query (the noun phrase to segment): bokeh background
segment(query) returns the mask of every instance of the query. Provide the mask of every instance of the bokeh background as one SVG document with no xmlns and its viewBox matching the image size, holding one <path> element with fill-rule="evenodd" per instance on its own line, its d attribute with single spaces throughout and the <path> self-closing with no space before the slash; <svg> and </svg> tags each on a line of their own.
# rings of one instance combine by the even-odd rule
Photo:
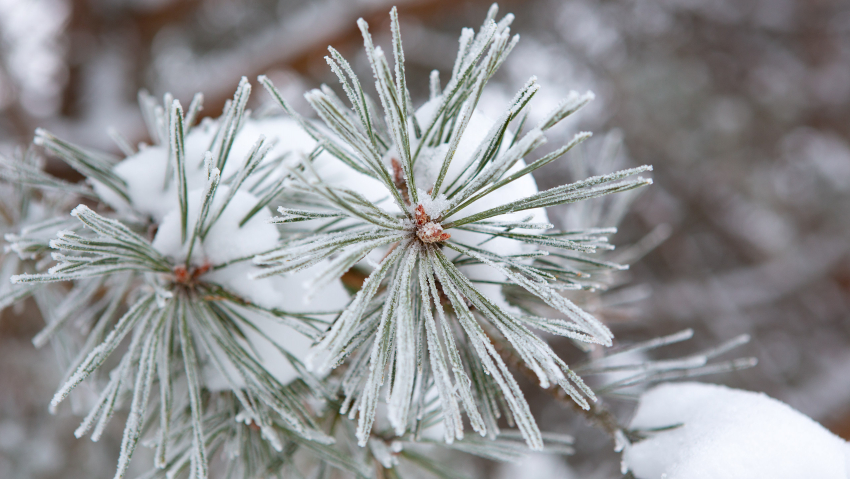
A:
<svg viewBox="0 0 850 479">
<path fill-rule="evenodd" d="M 693 327 L 695 339 L 659 354 L 683 354 L 747 333 L 754 340 L 735 354 L 758 357 L 758 367 L 704 379 L 768 393 L 818 420 L 844 438 L 850 438 L 850 2 L 835 0 L 515 0 L 500 2 L 501 11 L 517 14 L 513 29 L 523 38 L 483 98 L 483 108 L 495 113 L 533 73 L 544 87 L 535 101 L 539 113 L 572 90 L 596 92 L 596 100 L 560 130 L 566 140 L 575 130 L 619 131 L 624 140 L 619 159 L 623 165 L 654 164 L 655 184 L 640 196 L 613 241 L 625 245 L 646 237 L 666 238 L 622 276 L 621 296 L 637 301 L 604 316 L 622 341 L 634 341 Z M 436 67 L 446 79 L 454 61 L 460 27 L 481 25 L 490 1 L 415 0 L 0 0 L 0 150 L 5 154 L 28 142 L 39 125 L 78 143 L 117 152 L 106 131 L 112 127 L 134 142 L 147 140 L 135 95 L 143 87 L 158 97 L 168 91 L 187 104 L 196 90 L 205 93 L 205 115 L 217 116 L 241 77 L 268 74 L 297 108 L 308 111 L 300 93 L 322 83 L 337 83 L 323 59 L 328 43 L 336 46 L 365 76 L 369 74 L 356 19 L 366 18 L 379 44 L 388 44 L 388 9 L 398 5 L 414 103 L 427 95 L 427 73 Z M 36 351 L 29 340 L 44 324 L 27 304 L 0 317 L 0 478 L 111 477 L 120 442 L 120 420 L 99 444 L 72 438 L 78 420 L 68 408 L 51 417 L 46 408 L 59 378 L 55 354 L 49 347 Z M 577 435 L 577 455 L 536 461 L 528 470 L 475 462 L 462 467 L 481 477 L 619 477 L 619 461 L 607 436 L 591 428 L 570 409 L 525 386 L 545 429 Z M 556 162 L 536 177 L 541 187 L 551 187 L 571 179 L 565 164 Z M 74 179 L 74 174 L 57 162 L 48 163 L 52 173 Z M 582 152 L 592 161 L 600 142 L 592 140 Z M 569 210 L 554 211 L 555 223 L 567 221 Z M 255 87 L 254 108 L 269 98 Z M 134 460 L 140 471 L 149 458 Z"/>
</svg>

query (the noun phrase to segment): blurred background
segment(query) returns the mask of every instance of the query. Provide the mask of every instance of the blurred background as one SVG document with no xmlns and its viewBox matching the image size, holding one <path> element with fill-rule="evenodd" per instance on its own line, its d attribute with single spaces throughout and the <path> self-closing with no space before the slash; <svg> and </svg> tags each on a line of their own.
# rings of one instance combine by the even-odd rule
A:
<svg viewBox="0 0 850 479">
<path fill-rule="evenodd" d="M 639 197 L 612 242 L 627 245 L 650 234 L 669 237 L 635 264 L 621 281 L 630 285 L 627 296 L 638 301 L 605 316 L 619 340 L 631 342 L 693 327 L 695 339 L 659 353 L 673 355 L 701 349 L 745 333 L 754 339 L 736 354 L 758 357 L 757 368 L 703 379 L 768 393 L 817 420 L 846 439 L 850 437 L 850 2 L 835 0 L 517 0 L 500 2 L 501 12 L 518 16 L 511 29 L 523 38 L 483 98 L 481 107 L 495 115 L 533 73 L 542 85 L 534 105 L 540 115 L 571 90 L 593 90 L 598 98 L 560 130 L 564 142 L 578 129 L 604 133 L 618 128 L 624 140 L 619 159 L 623 166 L 654 164 L 655 184 Z M 417 0 L 0 0 L 0 150 L 5 154 L 31 141 L 34 128 L 44 127 L 79 144 L 119 152 L 105 131 L 112 127 L 134 142 L 147 140 L 136 99 L 139 88 L 160 96 L 170 91 L 186 105 L 197 90 L 205 94 L 205 115 L 217 116 L 243 74 L 255 84 L 254 108 L 269 100 L 254 79 L 266 73 L 298 109 L 308 111 L 300 93 L 322 83 L 337 84 L 323 59 L 328 43 L 340 50 L 364 76 L 370 76 L 355 19 L 366 18 L 378 44 L 388 45 L 390 6 L 398 5 L 413 103 L 426 99 L 428 71 L 438 68 L 446 79 L 453 65 L 461 26 L 479 27 L 490 1 Z M 0 478 L 109 477 L 114 471 L 123 421 L 113 421 L 112 433 L 98 444 L 72 438 L 78 420 L 68 411 L 50 417 L 46 408 L 60 375 L 51 348 L 36 351 L 29 340 L 44 324 L 27 306 L 4 312 L 0 324 Z M 590 427 L 571 410 L 525 383 L 541 425 L 577 436 L 577 454 L 569 459 L 547 458 L 522 471 L 489 463 L 469 466 L 475 475 L 486 477 L 619 477 L 619 460 L 608 437 Z M 572 179 L 562 161 L 536 175 L 541 189 Z M 75 179 L 60 163 L 49 163 L 52 173 Z M 593 140 L 584 151 L 591 164 L 600 141 Z M 555 210 L 551 219 L 563 225 L 570 211 Z M 150 460 L 141 456 L 135 464 L 147 466 Z"/>
</svg>

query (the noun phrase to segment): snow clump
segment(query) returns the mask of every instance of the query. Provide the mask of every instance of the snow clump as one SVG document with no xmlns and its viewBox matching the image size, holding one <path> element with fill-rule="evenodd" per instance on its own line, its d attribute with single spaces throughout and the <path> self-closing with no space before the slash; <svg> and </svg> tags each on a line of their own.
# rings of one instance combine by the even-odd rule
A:
<svg viewBox="0 0 850 479">
<path fill-rule="evenodd" d="M 850 445 L 816 422 L 787 405 L 764 394 L 703 383 L 662 384 L 643 394 L 630 428 L 646 434 L 647 438 L 626 447 L 623 456 L 623 467 L 640 479 L 799 479 L 803 478 L 836 479 L 850 479 Z"/>
</svg>

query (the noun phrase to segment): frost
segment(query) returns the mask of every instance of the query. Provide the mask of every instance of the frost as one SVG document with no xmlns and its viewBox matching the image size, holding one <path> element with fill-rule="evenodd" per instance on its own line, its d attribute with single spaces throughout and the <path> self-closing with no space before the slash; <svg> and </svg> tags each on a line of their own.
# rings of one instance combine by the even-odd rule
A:
<svg viewBox="0 0 850 479">
<path fill-rule="evenodd" d="M 126 160 L 78 147 L 39 129 L 36 141 L 87 177 L 87 184 L 67 184 L 23 168 L 17 173 L 85 201 L 53 229 L 63 231 L 49 243 L 54 255 L 13 278 L 25 284 L 65 282 L 73 286 L 39 291 L 37 306 L 56 310 L 36 344 L 67 322 L 89 336 L 51 404 L 53 408 L 83 381 L 106 385 L 75 434 L 101 437 L 114 410 L 132 396 L 116 477 L 124 477 L 139 439 L 156 448 L 154 475 L 208 477 L 208 457 L 217 457 L 222 444 L 237 476 L 277 472 L 303 460 L 266 452 L 285 450 L 275 431 L 285 433 L 287 443 L 313 451 L 322 463 L 356 473 L 376 460 L 388 469 L 413 456 L 420 430 L 452 448 L 499 460 L 518 460 L 527 447 L 537 451 L 556 442 L 556 452 L 572 453 L 572 439 L 541 433 L 513 373 L 520 362 L 538 377 L 544 389 L 556 384 L 585 410 L 596 396 L 536 332 L 611 345 L 611 332 L 561 294 L 581 272 L 540 260 L 542 245 L 591 253 L 603 229 L 552 234 L 543 208 L 641 186 L 644 182 L 614 182 L 638 171 L 630 170 L 540 192 L 529 173 L 554 160 L 588 136 L 584 134 L 528 165 L 523 160 L 546 141 L 544 132 L 581 105 L 578 96 L 563 103 L 541 125 L 517 137 L 505 130 L 525 124 L 523 111 L 538 88 L 532 76 L 495 122 L 476 110 L 482 90 L 519 39 L 510 33 L 511 14 L 495 22 L 498 8 L 493 5 L 479 34 L 465 29 L 455 67 L 443 93 L 438 73 L 431 76 L 431 101 L 416 112 L 410 104 L 396 8 L 391 12 L 394 75 L 381 48 L 375 47 L 364 20 L 358 20 L 380 99 L 371 102 L 348 62 L 332 48 L 327 61 L 340 79 L 352 110 L 327 85 L 306 95 L 323 122 L 321 126 L 298 115 L 264 76 L 260 80 L 292 118 L 249 118 L 250 83 L 244 76 L 220 118 L 195 124 L 204 98 L 199 92 L 186 110 L 168 93 L 161 106 L 145 91 L 139 98 L 153 144 L 137 151 L 115 130 L 111 135 Z M 502 284 L 514 283 L 544 303 L 521 302 L 514 309 L 502 295 Z M 319 372 L 345 365 L 331 378 L 311 375 L 304 364 L 314 342 L 323 360 Z M 360 290 L 350 299 L 339 279 L 363 260 L 375 267 L 359 285 L 361 270 L 346 276 L 347 286 Z M 48 243 L 33 236 L 16 240 L 19 252 L 46 252 Z M 523 468 L 533 475 L 568 475 L 555 464 Z M 565 314 L 565 319 L 530 316 L 543 303 Z M 336 408 L 358 427 L 324 419 Z M 115 363 L 120 355 L 106 382 L 92 374 Z M 366 455 L 345 451 L 356 439 Z M 481 437 L 463 437 L 466 423 Z M 336 437 L 347 447 L 333 449 Z M 272 206 L 283 215 L 272 219 Z"/>
<path fill-rule="evenodd" d="M 648 438 L 627 447 L 623 456 L 624 464 L 640 479 L 762 479 L 794 479 L 798 478 L 847 479 L 850 460 L 850 446 L 816 422 L 788 406 L 764 394 L 732 389 L 723 386 L 696 383 L 663 384 L 643 394 L 630 428 L 647 431 Z"/>
<path fill-rule="evenodd" d="M 398 465 L 398 460 L 386 444 L 386 443 L 379 439 L 375 438 L 369 440 L 368 444 L 371 451 L 375 458 L 384 468 L 391 469 L 397 465 Z"/>
<path fill-rule="evenodd" d="M 491 119 L 475 109 L 472 114 L 468 124 L 459 141 L 444 183 L 449 184 L 460 176 L 480 145 L 486 138 L 489 131 L 494 123 Z M 422 156 L 421 160 L 428 160 L 430 165 L 421 165 L 422 171 L 434 171 L 433 176 L 435 177 L 440 168 L 447 149 L 447 145 L 442 145 L 436 149 L 432 149 Z M 439 105 L 439 98 L 427 102 L 417 109 L 416 116 L 420 124 L 427 124 L 433 114 L 433 110 Z M 501 148 L 499 152 L 504 153 L 514 137 L 509 130 L 505 135 Z M 433 186 L 433 180 L 427 183 L 426 178 L 422 178 L 423 182 L 417 183 L 420 188 L 428 190 Z M 417 180 L 421 179 L 417 175 Z"/>
<path fill-rule="evenodd" d="M 481 113 L 474 111 L 463 136 L 448 171 L 445 183 L 450 184 L 458 176 L 488 132 L 493 125 L 493 121 Z M 539 191 L 532 175 L 525 175 L 502 187 L 494 193 L 484 196 L 461 211 L 466 216 L 530 196 Z M 505 256 L 525 253 L 535 250 L 533 246 L 507 238 L 456 229 L 447 230 L 457 242 L 469 245 L 480 245 L 481 248 L 496 254 Z M 496 282 L 506 282 L 507 277 L 486 265 L 469 265 L 459 268 L 469 277 L 475 279 L 485 279 Z M 522 221 L 531 215 L 530 222 L 548 223 L 548 217 L 543 207 L 534 210 L 504 214 L 493 219 L 497 221 Z M 499 306 L 508 311 L 517 311 L 504 298 L 501 285 L 481 283 L 475 287 Z M 506 132 L 500 152 L 504 152 L 514 138 L 512 132 Z M 510 174 L 526 166 L 524 160 L 520 160 L 505 174 Z M 421 108 L 427 111 L 428 103 Z M 443 161 L 435 158 L 431 161 Z M 514 230 L 520 232 L 528 230 Z"/>
<path fill-rule="evenodd" d="M 393 214 L 399 211 L 389 200 L 390 192 L 380 181 L 358 172 L 342 162 L 323 154 L 317 161 L 316 170 L 326 183 L 355 191 Z M 493 120 L 478 111 L 474 111 L 450 164 L 444 184 L 450 184 L 459 177 L 494 124 Z M 531 175 L 525 175 L 502 187 L 495 193 L 486 195 L 463 209 L 464 217 L 538 193 L 536 182 Z M 414 175 L 418 189 L 426 193 L 432 187 L 449 146 L 444 144 L 436 148 L 425 148 L 414 165 Z M 482 246 L 490 252 L 507 255 L 528 252 L 528 247 L 517 241 L 504 238 L 494 238 Z M 548 223 L 548 218 L 543 207 L 534 210 L 504 214 L 494 219 L 498 221 L 522 221 L 532 214 L 531 223 Z M 432 218 L 437 217 L 444 211 L 449 202 L 442 196 L 431 200 L 430 195 L 419 192 L 420 202 Z M 475 245 L 491 236 L 479 233 L 451 230 L 452 237 L 464 238 L 461 242 Z M 432 115 L 437 102 L 431 100 L 417 109 L 417 118 L 421 125 Z M 507 131 L 500 152 L 504 152 L 513 140 L 513 135 Z M 505 175 L 513 174 L 527 165 L 520 159 Z M 385 156 L 385 165 L 392 172 L 390 161 L 394 154 L 394 147 Z"/>
<path fill-rule="evenodd" d="M 418 238 L 426 243 L 433 243 L 446 240 L 450 237 L 447 233 L 444 233 L 443 228 L 438 224 L 431 222 L 429 222 L 418 228 L 417 233 Z"/>
<path fill-rule="evenodd" d="M 316 210 L 285 210 L 273 221 L 278 224 L 332 217 L 319 229 L 282 244 L 277 250 L 255 257 L 254 263 L 266 267 L 261 276 L 291 273 L 330 260 L 315 282 L 318 286 L 362 262 L 374 266 L 351 303 L 317 341 L 317 351 L 324 356 L 319 369 L 335 368 L 350 359 L 342 387 L 346 399 L 339 411 L 358 421 L 355 435 L 360 446 L 368 445 L 381 398 L 386 388 L 387 418 L 396 435 L 405 435 L 426 393 L 421 386 L 430 380 L 421 363 L 427 346 L 431 372 L 438 391 L 448 438 L 463 438 L 460 402 L 472 429 L 484 436 L 498 433 L 496 399 L 511 413 L 519 434 L 531 449 L 542 449 L 545 444 L 528 405 L 490 335 L 498 332 L 546 388 L 556 382 L 580 407 L 587 409 L 596 396 L 532 329 L 544 324 L 547 330 L 576 340 L 611 345 L 612 333 L 599 321 L 560 294 L 563 289 L 579 287 L 567 277 L 574 272 L 533 259 L 543 255 L 533 250 L 541 246 L 592 253 L 608 244 L 597 236 L 609 231 L 541 233 L 551 227 L 542 209 L 648 185 L 647 179 L 624 180 L 649 166 L 595 177 L 539 192 L 529 173 L 557 159 L 590 135 L 584 133 L 527 166 L 522 160 L 548 140 L 544 132 L 581 106 L 582 102 L 564 103 L 539 127 L 523 133 L 517 140 L 506 131 L 515 119 L 517 129 L 526 106 L 538 88 L 532 76 L 495 122 L 475 110 L 484 85 L 519 40 L 509 32 L 512 15 L 494 22 L 498 9 L 494 4 L 479 34 L 464 32 L 457 62 L 442 94 L 437 75 L 432 75 L 431 102 L 419 110 L 424 122 L 411 115 L 396 8 L 391 12 L 395 74 L 390 73 L 387 56 L 374 44 L 365 20 L 358 21 L 381 105 L 369 102 L 348 61 L 333 48 L 326 60 L 339 79 L 352 111 L 326 86 L 304 95 L 323 122 L 320 127 L 299 119 L 337 162 L 334 181 L 317 162 L 304 161 L 294 173 L 293 188 L 317 200 Z M 501 286 L 512 282 L 568 317 L 564 320 L 539 318 L 513 313 L 501 294 Z M 267 77 L 259 79 L 286 112 L 300 118 Z M 457 329 L 448 328 L 447 312 L 457 319 Z M 368 176 L 378 180 L 373 188 L 361 179 Z M 382 112 L 383 122 L 372 121 Z"/>
</svg>

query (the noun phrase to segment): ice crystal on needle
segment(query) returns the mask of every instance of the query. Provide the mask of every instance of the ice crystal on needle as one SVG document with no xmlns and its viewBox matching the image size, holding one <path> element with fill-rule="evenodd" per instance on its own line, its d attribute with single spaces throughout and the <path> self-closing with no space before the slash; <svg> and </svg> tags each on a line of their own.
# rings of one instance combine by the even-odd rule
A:
<svg viewBox="0 0 850 479">
<path fill-rule="evenodd" d="M 396 10 L 391 11 L 394 69 L 390 66 L 381 48 L 374 46 L 365 21 L 359 21 L 381 108 L 366 95 L 347 61 L 332 47 L 327 61 L 340 80 L 351 109 L 327 86 L 305 95 L 324 123 L 323 129 L 297 116 L 265 77 L 260 80 L 282 105 L 334 157 L 332 165 L 303 163 L 294 186 L 312 199 L 313 208 L 281 210 L 280 223 L 309 220 L 326 222 L 315 231 L 255 259 L 267 268 L 261 276 L 291 273 L 325 262 L 313 282 L 318 287 L 368 258 L 375 266 L 351 303 L 318 342 L 319 366 L 327 369 L 349 360 L 342 387 L 346 398 L 341 410 L 359 419 L 357 433 L 361 445 L 368 443 L 382 388 L 386 384 L 387 416 L 396 435 L 417 431 L 431 385 L 437 388 L 447 442 L 463 438 L 462 409 L 476 432 L 494 437 L 498 434 L 497 419 L 503 412 L 516 423 L 531 448 L 542 448 L 542 436 L 501 353 L 511 349 L 538 378 L 543 387 L 558 383 L 582 408 L 595 396 L 532 329 L 539 329 L 587 342 L 611 344 L 612 333 L 602 323 L 573 304 L 561 292 L 574 286 L 558 272 L 533 260 L 547 254 L 536 249 L 542 246 L 589 253 L 607 245 L 603 236 L 593 231 L 553 232 L 542 209 L 648 185 L 650 180 L 630 177 L 651 169 L 645 166 L 596 177 L 538 192 L 529 173 L 557 159 L 590 135 L 583 132 L 555 151 L 528 163 L 524 159 L 547 140 L 545 132 L 592 99 L 592 94 L 574 94 L 558 105 L 540 124 L 524 130 L 523 112 L 539 87 L 533 76 L 496 121 L 487 120 L 475 109 L 485 84 L 504 61 L 519 37 L 510 35 L 511 14 L 496 22 L 495 5 L 478 33 L 465 28 L 450 79 L 443 88 L 436 72 L 431 75 L 431 100 L 416 110 L 410 102 Z M 491 294 L 493 285 L 517 284 L 562 314 L 564 318 L 534 318 L 510 307 L 499 294 Z M 369 181 L 333 182 L 332 173 L 342 168 Z M 483 266 L 492 273 L 487 277 L 473 277 L 468 268 Z"/>
</svg>

